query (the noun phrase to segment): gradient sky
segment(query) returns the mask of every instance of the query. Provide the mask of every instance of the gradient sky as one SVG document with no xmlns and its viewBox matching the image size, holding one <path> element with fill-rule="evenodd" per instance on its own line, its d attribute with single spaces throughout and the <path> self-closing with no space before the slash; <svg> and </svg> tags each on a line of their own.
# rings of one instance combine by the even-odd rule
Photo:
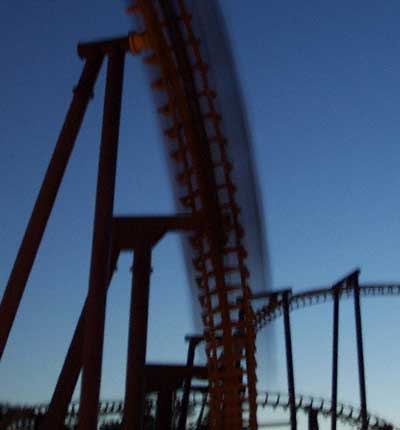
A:
<svg viewBox="0 0 400 430">
<path fill-rule="evenodd" d="M 296 292 L 309 287 L 328 285 L 357 266 L 361 268 L 361 282 L 400 282 L 398 261 L 400 240 L 399 166 L 400 38 L 400 1 L 321 1 L 222 0 L 221 5 L 227 21 L 252 130 L 264 204 L 274 287 L 291 286 Z M 82 66 L 74 48 L 77 42 L 126 34 L 131 24 L 123 12 L 123 1 L 2 1 L 0 5 L 0 45 L 2 56 L 0 74 L 0 192 L 2 200 L 0 215 L 0 294 L 4 289 L 27 221 Z M 48 401 L 87 289 L 104 78 L 101 74 L 33 271 L 0 368 L 0 399 L 15 402 Z M 115 209 L 116 214 L 174 213 L 172 194 L 156 114 L 144 67 L 139 58 L 127 58 Z M 148 361 L 183 361 L 186 347 L 182 337 L 193 330 L 190 300 L 177 236 L 168 236 L 154 251 Z M 400 299 L 376 298 L 363 301 L 368 398 L 370 410 L 400 423 L 398 396 L 400 350 L 397 346 Z M 324 305 L 292 314 L 297 391 L 329 397 L 330 390 L 331 306 Z M 124 380 L 131 257 L 125 254 L 120 260 L 109 296 L 104 361 L 103 398 L 121 398 Z M 343 303 L 339 399 L 358 404 L 352 303 Z M 259 348 L 260 388 L 286 390 L 286 382 L 282 357 L 281 324 L 278 320 L 275 331 L 277 364 L 275 377 L 267 380 L 265 359 Z"/>
</svg>

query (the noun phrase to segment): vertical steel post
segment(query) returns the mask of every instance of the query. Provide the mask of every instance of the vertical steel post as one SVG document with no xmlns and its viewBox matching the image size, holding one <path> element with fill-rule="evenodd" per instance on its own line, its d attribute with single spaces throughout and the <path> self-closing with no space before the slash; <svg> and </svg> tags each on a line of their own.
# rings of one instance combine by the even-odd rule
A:
<svg viewBox="0 0 400 430">
<path fill-rule="evenodd" d="M 362 324 L 360 302 L 360 293 L 358 277 L 360 273 L 357 271 L 352 277 L 354 296 L 354 309 L 355 315 L 356 337 L 357 343 L 358 365 L 359 376 L 360 398 L 361 410 L 362 430 L 366 430 L 368 426 L 367 406 L 366 393 L 365 373 L 364 360 L 363 344 L 362 329 Z"/>
<path fill-rule="evenodd" d="M 160 390 L 158 394 L 157 404 L 156 423 L 156 430 L 171 430 L 172 416 L 172 401 L 173 393 L 171 388 L 163 385 Z"/>
<path fill-rule="evenodd" d="M 319 430 L 318 419 L 318 410 L 311 407 L 310 406 L 308 413 L 308 430 Z"/>
<path fill-rule="evenodd" d="M 11 273 L 0 305 L 0 361 L 3 354 L 11 328 L 13 324 L 28 279 L 59 189 L 63 176 L 71 154 L 87 108 L 90 99 L 93 93 L 94 86 L 104 57 L 100 55 L 87 59 L 78 84 L 74 90 L 74 94 L 55 148 L 38 195 Z"/>
<path fill-rule="evenodd" d="M 283 313 L 284 321 L 285 341 L 286 349 L 287 373 L 288 381 L 288 386 L 289 402 L 290 412 L 291 430 L 296 430 L 297 428 L 296 406 L 295 399 L 295 385 L 294 380 L 293 357 L 292 349 L 291 330 L 290 326 L 289 303 L 289 291 L 284 291 L 282 295 Z"/>
<path fill-rule="evenodd" d="M 124 422 L 124 430 L 142 430 L 143 425 L 145 398 L 145 365 L 147 342 L 148 310 L 149 304 L 149 293 L 151 266 L 151 244 L 143 244 L 142 247 L 135 248 L 134 252 L 133 281 L 131 293 L 131 304 L 129 329 L 128 350 L 125 395 Z"/>
<path fill-rule="evenodd" d="M 50 403 L 42 424 L 40 426 L 40 430 L 50 430 L 63 428 L 63 424 L 68 410 L 68 406 L 71 401 L 82 366 L 83 354 L 84 324 L 87 305 L 87 300 L 86 300 L 80 316 L 63 365 Z M 116 267 L 119 251 L 114 248 L 112 252 L 109 277 L 107 287 L 108 288 L 114 271 Z"/>
<path fill-rule="evenodd" d="M 179 417 L 178 430 L 185 430 L 187 418 L 190 392 L 192 376 L 191 374 L 186 377 L 184 383 L 184 387 L 180 415 Z M 201 338 L 197 337 L 189 337 L 189 343 L 188 352 L 186 365 L 189 370 L 193 369 L 195 354 L 195 350 Z"/>
<path fill-rule="evenodd" d="M 208 392 L 203 393 L 203 397 L 200 412 L 199 412 L 195 428 L 197 429 L 201 428 L 203 420 L 203 418 L 207 402 L 208 396 Z"/>
<path fill-rule="evenodd" d="M 109 55 L 103 119 L 102 138 L 100 152 L 92 249 L 89 289 L 85 314 L 85 323 L 83 353 L 83 366 L 78 429 L 83 430 L 97 430 L 97 417 L 100 388 L 106 299 L 106 295 L 112 237 L 112 227 L 117 155 L 122 92 L 124 61 L 125 54 L 116 46 Z"/>
<path fill-rule="evenodd" d="M 338 358 L 339 336 L 339 304 L 340 296 L 341 284 L 338 284 L 333 287 L 333 331 L 332 364 L 332 368 L 331 403 L 332 410 L 331 421 L 331 429 L 336 430 L 337 426 L 337 403 L 338 381 Z"/>
</svg>

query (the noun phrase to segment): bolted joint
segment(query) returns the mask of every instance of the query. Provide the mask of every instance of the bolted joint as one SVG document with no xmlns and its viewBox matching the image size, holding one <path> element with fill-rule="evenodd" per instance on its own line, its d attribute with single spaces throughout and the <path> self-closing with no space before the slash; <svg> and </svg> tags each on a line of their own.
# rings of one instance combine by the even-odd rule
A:
<svg viewBox="0 0 400 430">
<path fill-rule="evenodd" d="M 129 45 L 129 49 L 133 55 L 139 54 L 142 50 L 146 50 L 151 49 L 151 45 L 148 37 L 146 32 L 139 33 L 137 32 L 131 32 L 133 33 L 129 33 L 128 37 Z"/>
</svg>

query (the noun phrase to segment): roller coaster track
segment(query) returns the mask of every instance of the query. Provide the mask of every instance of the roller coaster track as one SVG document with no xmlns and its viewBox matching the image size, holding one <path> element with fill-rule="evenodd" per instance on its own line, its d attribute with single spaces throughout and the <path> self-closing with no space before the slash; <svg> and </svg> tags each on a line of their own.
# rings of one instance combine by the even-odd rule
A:
<svg viewBox="0 0 400 430">
<path fill-rule="evenodd" d="M 326 417 L 330 417 L 332 414 L 332 409 L 331 400 L 299 394 L 296 397 L 296 409 L 307 413 L 311 408 L 318 411 L 318 413 Z M 361 410 L 354 406 L 348 404 L 338 403 L 336 416 L 342 423 L 353 426 L 361 426 Z M 261 395 L 259 395 L 258 404 L 264 407 L 268 406 L 274 409 L 278 408 L 289 409 L 289 402 L 288 395 L 284 393 L 266 392 L 263 399 L 260 399 Z M 375 415 L 368 415 L 368 429 L 379 429 L 393 427 L 393 425 L 386 420 Z"/>
<path fill-rule="evenodd" d="M 210 391 L 210 429 L 241 430 L 245 421 L 251 430 L 257 429 L 256 410 L 256 377 L 254 317 L 250 302 L 251 291 L 248 282 L 249 274 L 245 264 L 246 254 L 243 244 L 243 229 L 239 221 L 240 210 L 235 199 L 236 190 L 231 177 L 232 166 L 228 158 L 228 143 L 221 130 L 221 117 L 216 108 L 215 102 L 216 94 L 208 79 L 208 67 L 201 54 L 200 43 L 193 31 L 190 15 L 183 0 L 139 0 L 129 10 L 140 17 L 145 27 L 145 32 L 130 34 L 130 48 L 134 54 L 146 49 L 152 53 L 143 61 L 158 68 L 159 76 L 152 84 L 152 88 L 164 94 L 165 102 L 158 110 L 168 125 L 164 132 L 169 141 L 167 149 L 175 163 L 180 190 L 185 190 L 179 201 L 186 210 L 192 213 L 202 213 L 206 225 L 202 233 L 196 233 L 191 239 L 201 307 L 205 338 Z M 246 413 L 243 405 L 246 401 L 250 405 Z"/>
<path fill-rule="evenodd" d="M 0 405 L 0 411 L 1 415 L 0 420 L 1 428 L 5 430 L 13 424 L 18 424 L 20 429 L 31 428 L 32 424 L 36 417 L 43 415 L 47 410 L 47 404 L 22 407 L 14 407 L 6 405 Z M 330 400 L 326 399 L 298 394 L 296 397 L 296 409 L 307 413 L 311 408 L 317 411 L 321 415 L 329 418 L 332 414 L 332 408 Z M 289 407 L 289 400 L 287 394 L 276 392 L 260 392 L 257 396 L 257 406 L 263 408 L 268 407 L 274 409 L 280 409 L 287 410 Z M 337 408 L 337 419 L 344 424 L 355 427 L 360 426 L 361 422 L 361 412 L 358 408 L 348 404 L 338 403 Z M 121 422 L 123 414 L 124 405 L 123 401 L 118 400 L 116 401 L 102 401 L 99 405 L 99 416 L 104 419 L 111 418 L 117 422 Z M 387 420 L 375 415 L 368 415 L 368 430 L 390 429 L 395 427 Z M 78 416 L 79 402 L 72 402 L 69 407 L 68 413 L 66 419 L 66 423 L 73 424 Z M 193 394 L 191 404 L 194 406 L 201 406 L 207 399 L 204 394 L 197 392 Z"/>
<path fill-rule="evenodd" d="M 289 307 L 291 311 L 304 308 L 315 305 L 325 303 L 333 298 L 335 291 L 333 287 L 313 289 L 298 293 L 290 296 L 289 301 Z M 276 302 L 268 304 L 255 311 L 255 323 L 256 331 L 258 331 L 274 320 L 282 315 L 283 309 L 283 303 L 281 299 Z M 360 295 L 367 297 L 384 296 L 400 296 L 400 284 L 366 284 L 360 286 Z M 344 299 L 352 297 L 354 287 L 350 284 L 345 284 L 340 290 L 340 298 Z"/>
<path fill-rule="evenodd" d="M 11 423 L 18 423 L 19 428 L 30 428 L 33 420 L 47 411 L 48 404 L 41 404 L 32 406 L 20 407 L 15 407 L 8 405 L 0 405 L 0 420 L 1 428 L 7 429 Z M 291 296 L 289 302 L 291 311 L 327 302 L 333 298 L 334 287 L 328 287 L 308 290 Z M 312 408 L 325 417 L 330 417 L 332 413 L 332 405 L 330 400 L 323 398 L 296 394 L 296 410 L 307 413 Z M 287 393 L 271 392 L 258 392 L 256 400 L 257 407 L 287 410 L 290 405 Z M 400 296 L 400 284 L 365 284 L 360 286 L 360 294 L 365 297 Z M 359 427 L 361 423 L 361 413 L 360 408 L 344 403 L 338 403 L 336 417 L 344 424 Z M 257 331 L 280 316 L 282 312 L 282 302 L 278 301 L 273 307 L 264 306 L 255 312 Z M 99 417 L 113 416 L 117 421 L 122 419 L 124 406 L 124 401 L 102 401 L 99 405 Z M 368 414 L 368 429 L 372 430 L 398 428 L 387 420 L 376 415 Z M 78 417 L 79 402 L 72 402 L 69 406 L 66 421 L 70 423 Z M 340 295 L 341 299 L 352 298 L 353 288 L 351 284 L 343 284 Z M 192 394 L 192 405 L 200 405 L 204 399 L 198 391 Z"/>
</svg>

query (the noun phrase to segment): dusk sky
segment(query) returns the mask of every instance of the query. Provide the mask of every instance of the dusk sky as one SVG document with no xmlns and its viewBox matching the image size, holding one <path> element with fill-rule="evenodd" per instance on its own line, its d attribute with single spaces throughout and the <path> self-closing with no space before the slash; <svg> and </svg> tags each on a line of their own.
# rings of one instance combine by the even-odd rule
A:
<svg viewBox="0 0 400 430">
<path fill-rule="evenodd" d="M 262 196 L 274 289 L 290 286 L 296 292 L 312 287 L 328 286 L 356 267 L 361 268 L 361 283 L 400 281 L 400 206 L 399 191 L 400 135 L 400 2 L 396 0 L 319 1 L 221 0 L 243 93 L 251 129 Z M 75 52 L 76 43 L 125 34 L 132 29 L 131 20 L 124 14 L 124 1 L 2 1 L 0 5 L 0 45 L 2 56 L 0 76 L 0 296 L 3 291 L 83 64 Z M 49 400 L 87 290 L 105 73 L 103 68 L 24 296 L 0 368 L 0 401 L 30 404 Z M 175 212 L 171 185 L 154 101 L 142 59 L 128 56 L 126 61 L 115 208 L 115 214 L 171 214 Z M 186 351 L 184 335 L 194 331 L 191 303 L 178 236 L 170 235 L 154 251 L 147 361 L 184 362 Z M 400 381 L 398 333 L 400 298 L 366 298 L 362 303 L 365 345 L 368 407 L 373 412 L 400 424 L 398 392 Z M 328 304 L 292 313 L 297 392 L 330 397 L 332 307 Z M 122 255 L 110 290 L 107 313 L 102 392 L 102 398 L 121 398 L 124 390 L 127 330 L 132 255 Z M 352 301 L 347 301 L 341 308 L 341 354 L 339 368 L 339 400 L 359 404 Z M 286 391 L 281 319 L 274 323 L 276 366 L 273 377 L 266 370 L 264 341 L 258 351 L 260 389 Z"/>
</svg>

